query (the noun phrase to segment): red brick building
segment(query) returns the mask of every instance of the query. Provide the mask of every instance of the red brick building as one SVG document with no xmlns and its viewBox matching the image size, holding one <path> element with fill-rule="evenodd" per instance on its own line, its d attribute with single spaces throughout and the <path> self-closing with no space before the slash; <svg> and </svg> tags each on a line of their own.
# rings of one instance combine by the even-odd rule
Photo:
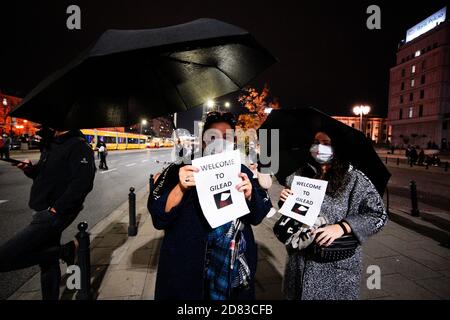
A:
<svg viewBox="0 0 450 320">
<path fill-rule="evenodd" d="M 450 117 L 450 21 L 445 17 L 446 9 L 444 8 L 412 28 L 407 32 L 407 40 L 400 43 L 397 53 L 396 65 L 390 69 L 389 105 L 388 114 L 388 137 L 392 144 L 399 147 L 404 147 L 408 145 L 417 145 L 421 147 L 426 147 L 432 142 L 442 148 L 448 148 L 449 136 L 448 126 Z"/>
<path fill-rule="evenodd" d="M 21 102 L 20 98 L 4 94 L 0 92 L 0 135 L 5 133 L 14 136 L 18 136 L 27 135 L 31 136 L 35 134 L 36 129 L 34 123 L 24 119 L 14 118 L 9 117 L 8 114 L 12 108 L 16 107 Z"/>
</svg>

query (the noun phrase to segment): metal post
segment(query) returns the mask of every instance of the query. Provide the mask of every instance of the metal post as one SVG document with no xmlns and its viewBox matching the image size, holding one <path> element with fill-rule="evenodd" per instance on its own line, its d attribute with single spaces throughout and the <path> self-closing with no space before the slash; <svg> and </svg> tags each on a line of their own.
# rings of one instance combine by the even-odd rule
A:
<svg viewBox="0 0 450 320">
<path fill-rule="evenodd" d="M 400 159 L 398 158 L 397 158 L 397 165 L 398 167 L 400 163 Z"/>
<path fill-rule="evenodd" d="M 89 233 L 87 232 L 88 226 L 87 222 L 80 222 L 78 225 L 79 232 L 77 233 L 76 238 L 79 244 L 77 255 L 78 257 L 78 265 L 80 269 L 81 277 L 81 288 L 77 291 L 76 298 L 78 300 L 92 300 L 91 283 L 90 248 L 90 242 Z"/>
<path fill-rule="evenodd" d="M 410 162 L 410 167 L 413 167 L 413 161 L 411 157 Z"/>
<path fill-rule="evenodd" d="M 418 208 L 417 189 L 416 183 L 413 179 L 412 181 L 411 179 L 410 184 L 411 200 L 411 204 L 412 208 L 411 209 L 411 215 L 416 217 L 420 216 L 420 213 Z"/>
<path fill-rule="evenodd" d="M 136 194 L 134 193 L 135 189 L 136 188 L 132 187 L 128 190 L 130 190 L 129 197 L 129 219 L 128 236 L 135 236 L 137 235 L 136 214 Z"/>
</svg>

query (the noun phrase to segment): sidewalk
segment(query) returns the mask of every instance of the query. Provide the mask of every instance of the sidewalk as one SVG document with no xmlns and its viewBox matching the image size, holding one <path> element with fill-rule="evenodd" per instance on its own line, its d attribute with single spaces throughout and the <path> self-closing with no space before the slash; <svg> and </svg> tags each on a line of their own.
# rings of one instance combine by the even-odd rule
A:
<svg viewBox="0 0 450 320">
<path fill-rule="evenodd" d="M 450 249 L 440 246 L 438 242 L 390 221 L 383 231 L 371 238 L 364 246 L 364 263 L 363 280 L 361 284 L 362 299 L 450 299 Z M 108 217 L 90 230 L 92 242 L 91 249 L 92 281 L 96 299 L 153 299 L 159 249 L 163 233 L 154 229 L 146 207 L 147 190 L 143 189 L 137 193 L 137 213 L 139 224 L 138 236 L 134 237 L 127 237 L 128 217 L 128 204 L 124 203 Z M 258 270 L 256 276 L 256 291 L 257 299 L 282 299 L 281 286 L 286 254 L 284 247 L 273 235 L 272 228 L 278 214 L 254 228 L 255 237 L 259 245 Z M 39 284 L 39 275 L 36 275 L 16 292 L 9 299 L 40 299 Z M 368 265 L 378 265 L 381 270 L 381 290 L 368 290 L 366 284 L 366 270 Z M 75 292 L 67 290 L 62 286 L 62 299 L 73 299 Z M 270 191 L 273 200 L 279 194 L 281 186 L 274 184 Z"/>
</svg>

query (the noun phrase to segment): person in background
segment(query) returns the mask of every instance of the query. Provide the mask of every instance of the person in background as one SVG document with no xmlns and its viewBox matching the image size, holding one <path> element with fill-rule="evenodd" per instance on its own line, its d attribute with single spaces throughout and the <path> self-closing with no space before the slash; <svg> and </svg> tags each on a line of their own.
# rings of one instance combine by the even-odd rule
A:
<svg viewBox="0 0 450 320">
<path fill-rule="evenodd" d="M 99 169 L 108 170 L 109 170 L 106 162 L 107 152 L 107 148 L 105 143 L 104 142 L 100 142 L 100 145 L 98 151 L 100 158 Z"/>
<path fill-rule="evenodd" d="M 423 149 L 421 148 L 419 153 L 418 156 L 418 164 L 419 166 L 423 166 L 425 159 L 425 153 Z"/>
<path fill-rule="evenodd" d="M 95 166 L 93 152 L 80 130 L 62 131 L 56 131 L 50 128 L 44 127 L 37 133 L 41 138 L 40 143 L 41 155 L 38 163 L 33 165 L 29 160 L 16 166 L 25 173 L 25 175 L 33 180 L 29 201 L 29 207 L 34 211 L 30 224 L 8 241 L 0 246 L 0 273 L 39 265 L 41 272 L 41 287 L 43 300 L 58 300 L 61 277 L 59 259 L 61 259 L 69 266 L 74 264 L 76 259 L 77 241 L 73 240 L 61 246 L 60 242 L 62 233 L 75 219 L 82 210 L 85 197 L 92 191 L 95 174 Z"/>
<path fill-rule="evenodd" d="M 2 158 L 9 159 L 10 157 L 10 152 L 11 148 L 12 140 L 10 136 L 6 134 L 4 134 L 3 137 L 3 147 Z"/>
<path fill-rule="evenodd" d="M 4 148 L 5 142 L 4 138 L 2 134 L 0 134 L 0 159 L 3 159 L 4 157 Z"/>
</svg>

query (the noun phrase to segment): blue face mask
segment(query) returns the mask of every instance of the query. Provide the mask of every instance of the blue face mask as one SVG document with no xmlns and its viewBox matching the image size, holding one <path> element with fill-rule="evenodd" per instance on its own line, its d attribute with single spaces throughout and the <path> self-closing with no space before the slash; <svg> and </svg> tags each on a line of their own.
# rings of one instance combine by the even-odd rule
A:
<svg viewBox="0 0 450 320">
<path fill-rule="evenodd" d="M 327 145 L 319 144 L 313 144 L 310 149 L 310 152 L 313 158 L 320 164 L 324 164 L 328 163 L 332 160 L 334 155 L 332 147 Z"/>
</svg>

